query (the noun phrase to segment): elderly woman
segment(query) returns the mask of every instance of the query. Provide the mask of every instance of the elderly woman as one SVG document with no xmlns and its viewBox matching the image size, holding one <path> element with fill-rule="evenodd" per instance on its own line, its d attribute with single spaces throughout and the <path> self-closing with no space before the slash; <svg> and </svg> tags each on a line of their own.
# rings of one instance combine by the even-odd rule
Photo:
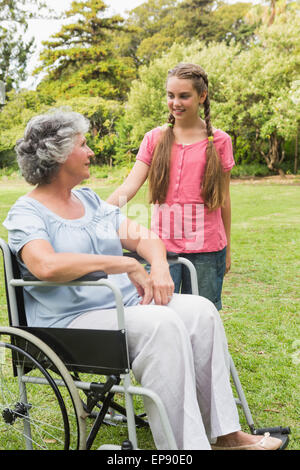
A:
<svg viewBox="0 0 300 470">
<path fill-rule="evenodd" d="M 164 403 L 179 449 L 211 449 L 210 440 L 217 440 L 214 448 L 263 450 L 279 448 L 281 441 L 270 437 L 252 436 L 241 431 L 228 373 L 228 352 L 223 326 L 216 308 L 210 301 L 198 296 L 173 294 L 174 287 L 170 274 L 163 243 L 145 228 L 125 218 L 116 207 L 103 202 L 90 188 L 73 188 L 88 177 L 93 152 L 87 145 L 85 135 L 89 127 L 88 121 L 79 113 L 56 110 L 52 113 L 35 117 L 28 124 L 24 136 L 16 145 L 19 166 L 26 181 L 36 186 L 27 195 L 20 197 L 11 209 L 4 223 L 9 232 L 9 245 L 17 257 L 22 273 L 31 272 L 39 279 L 50 281 L 71 281 L 93 271 L 104 271 L 119 287 L 123 295 L 130 360 L 135 377 L 144 386 L 157 392 Z M 25 289 L 25 306 L 28 324 L 32 326 L 101 329 L 115 328 L 114 295 L 105 287 L 51 287 L 41 289 L 34 286 Z M 159 419 L 152 407 L 145 405 L 157 449 L 166 449 L 166 443 L 162 434 Z M 136 260 L 122 256 L 122 248 L 136 251 L 152 265 L 150 276 Z"/>
</svg>

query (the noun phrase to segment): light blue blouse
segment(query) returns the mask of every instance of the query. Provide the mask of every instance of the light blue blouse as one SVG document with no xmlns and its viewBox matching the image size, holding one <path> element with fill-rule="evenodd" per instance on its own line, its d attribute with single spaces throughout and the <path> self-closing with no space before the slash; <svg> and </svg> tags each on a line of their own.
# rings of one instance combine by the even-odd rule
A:
<svg viewBox="0 0 300 470">
<path fill-rule="evenodd" d="M 122 256 L 122 246 L 117 232 L 121 223 L 125 218 L 117 207 L 111 205 L 101 200 L 95 192 L 88 188 L 81 188 L 72 191 L 83 204 L 86 212 L 83 217 L 76 219 L 65 219 L 54 213 L 36 200 L 27 196 L 20 197 L 10 210 L 3 224 L 9 233 L 8 242 L 12 252 L 17 256 L 22 276 L 29 272 L 18 256 L 20 249 L 28 242 L 37 239 L 43 239 L 49 241 L 56 252 L 71 252 Z M 78 316 L 84 312 L 96 309 L 110 309 L 115 307 L 114 295 L 108 287 L 86 286 L 41 287 L 31 286 L 24 289 L 25 310 L 29 326 L 54 327 L 65 327 Z M 122 293 L 124 306 L 137 305 L 140 300 L 136 290 L 126 274 L 119 274 L 109 275 L 108 278 L 118 285 Z"/>
</svg>

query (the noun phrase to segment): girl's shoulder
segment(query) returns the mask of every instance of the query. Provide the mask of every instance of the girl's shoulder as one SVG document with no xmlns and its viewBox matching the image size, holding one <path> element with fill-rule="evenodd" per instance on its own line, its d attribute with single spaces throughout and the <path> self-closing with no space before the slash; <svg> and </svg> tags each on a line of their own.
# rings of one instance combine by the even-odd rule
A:
<svg viewBox="0 0 300 470">
<path fill-rule="evenodd" d="M 235 164 L 233 153 L 232 141 L 230 135 L 223 131 L 218 128 L 214 134 L 214 143 L 220 157 L 224 170 L 227 171 L 231 169 Z"/>
<path fill-rule="evenodd" d="M 164 130 L 164 126 L 161 126 L 154 128 L 147 132 L 145 135 L 149 143 L 156 144 L 161 135 L 162 131 Z"/>
<path fill-rule="evenodd" d="M 147 154 L 148 156 L 152 155 L 159 140 L 161 135 L 162 129 L 162 127 L 157 127 L 153 129 L 152 129 L 145 134 L 138 153 L 137 158 L 142 160 L 141 156 Z"/>
<path fill-rule="evenodd" d="M 152 129 L 145 134 L 146 135 L 150 137 L 156 136 L 161 134 L 161 133 L 164 129 L 165 126 L 163 125 L 164 126 L 159 126 Z"/>
<path fill-rule="evenodd" d="M 17 200 L 12 206 L 9 211 L 8 214 L 19 214 L 17 213 L 31 214 L 29 213 L 36 214 L 42 216 L 44 206 L 41 204 L 35 199 L 26 194 L 21 196 Z"/>
<path fill-rule="evenodd" d="M 231 138 L 229 134 L 224 131 L 220 129 L 214 129 L 213 132 L 214 139 L 214 143 L 219 144 L 225 143 L 229 141 L 231 142 Z"/>
</svg>

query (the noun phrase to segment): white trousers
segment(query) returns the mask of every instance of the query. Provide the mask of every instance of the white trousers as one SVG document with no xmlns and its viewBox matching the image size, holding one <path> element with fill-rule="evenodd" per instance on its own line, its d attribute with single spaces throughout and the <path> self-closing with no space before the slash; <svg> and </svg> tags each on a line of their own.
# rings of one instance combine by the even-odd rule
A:
<svg viewBox="0 0 300 470">
<path fill-rule="evenodd" d="M 151 389 L 159 395 L 163 402 L 179 449 L 190 450 L 190 449 L 209 450 L 211 440 L 219 436 L 240 430 L 238 414 L 230 383 L 228 348 L 223 325 L 218 312 L 210 301 L 200 296 L 174 294 L 168 306 L 159 306 L 152 304 L 144 306 L 139 305 L 125 308 L 125 319 L 128 341 L 129 354 L 133 372 L 136 379 L 143 387 Z M 117 325 L 116 310 L 98 310 L 83 313 L 70 324 L 69 328 L 104 329 L 115 329 Z M 160 419 L 153 402 L 145 398 L 145 406 L 154 440 L 157 449 L 167 449 L 167 444 L 161 428 Z"/>
</svg>

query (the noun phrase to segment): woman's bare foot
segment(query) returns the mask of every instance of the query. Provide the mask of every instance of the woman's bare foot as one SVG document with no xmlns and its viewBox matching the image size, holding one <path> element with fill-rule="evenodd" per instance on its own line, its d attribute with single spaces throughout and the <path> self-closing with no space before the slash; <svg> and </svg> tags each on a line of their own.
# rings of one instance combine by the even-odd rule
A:
<svg viewBox="0 0 300 470">
<path fill-rule="evenodd" d="M 269 433 L 265 433 L 265 436 L 247 434 L 242 431 L 238 431 L 222 436 L 218 436 L 216 443 L 212 445 L 212 449 L 219 450 L 217 449 L 228 450 L 276 450 L 280 447 L 282 443 L 280 439 L 275 438 L 271 437 Z"/>
</svg>

